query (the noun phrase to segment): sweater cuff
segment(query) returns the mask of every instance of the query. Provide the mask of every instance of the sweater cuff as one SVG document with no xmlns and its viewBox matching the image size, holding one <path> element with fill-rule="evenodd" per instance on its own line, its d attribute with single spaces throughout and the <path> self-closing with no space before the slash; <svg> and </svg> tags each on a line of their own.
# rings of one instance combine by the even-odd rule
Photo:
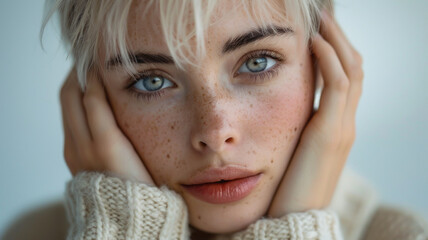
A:
<svg viewBox="0 0 428 240">
<path fill-rule="evenodd" d="M 165 187 L 159 188 L 150 186 L 146 184 L 127 180 L 97 172 L 81 172 L 67 183 L 66 192 L 66 205 L 67 215 L 70 226 L 67 239 L 188 239 L 188 230 L 187 209 L 185 203 L 179 195 Z"/>
<path fill-rule="evenodd" d="M 235 240 L 248 239 L 271 239 L 304 240 L 343 240 L 342 234 L 340 231 L 340 224 L 336 213 L 326 210 L 308 210 L 310 211 L 299 213 L 294 213 L 288 214 L 280 218 L 270 219 L 261 219 L 256 222 L 243 231 L 236 234 L 231 238 Z"/>
</svg>

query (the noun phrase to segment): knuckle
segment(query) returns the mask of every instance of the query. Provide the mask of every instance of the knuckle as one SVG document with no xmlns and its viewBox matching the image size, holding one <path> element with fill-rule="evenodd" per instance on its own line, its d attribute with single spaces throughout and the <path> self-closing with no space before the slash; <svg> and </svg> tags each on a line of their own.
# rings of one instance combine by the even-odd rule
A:
<svg viewBox="0 0 428 240">
<path fill-rule="evenodd" d="M 334 82 L 333 87 L 338 91 L 343 92 L 347 92 L 347 91 L 349 87 L 349 81 L 347 77 L 343 76 L 339 77 L 338 76 Z"/>
</svg>

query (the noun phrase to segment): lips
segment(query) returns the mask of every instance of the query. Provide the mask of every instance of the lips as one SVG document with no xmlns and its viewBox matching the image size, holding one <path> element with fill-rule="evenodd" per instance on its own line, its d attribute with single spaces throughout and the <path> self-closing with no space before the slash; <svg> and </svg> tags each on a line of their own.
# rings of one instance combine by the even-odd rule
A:
<svg viewBox="0 0 428 240">
<path fill-rule="evenodd" d="M 195 176 L 190 179 L 187 183 L 182 185 L 187 192 L 199 199 L 206 202 L 216 204 L 221 204 L 233 202 L 240 200 L 244 198 L 251 193 L 251 192 L 256 186 L 261 176 L 261 173 L 257 173 L 244 169 L 233 167 L 227 167 L 225 168 L 213 168 L 200 172 Z"/>
</svg>

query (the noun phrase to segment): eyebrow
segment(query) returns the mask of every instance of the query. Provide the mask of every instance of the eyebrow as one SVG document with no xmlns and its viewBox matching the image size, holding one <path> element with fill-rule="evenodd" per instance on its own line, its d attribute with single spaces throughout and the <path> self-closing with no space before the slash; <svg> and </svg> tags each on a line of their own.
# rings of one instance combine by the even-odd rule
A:
<svg viewBox="0 0 428 240">
<path fill-rule="evenodd" d="M 271 26 L 257 28 L 245 33 L 238 36 L 227 41 L 224 46 L 222 52 L 224 54 L 235 50 L 246 45 L 259 40 L 269 37 L 283 35 L 289 35 L 294 34 L 293 28 L 287 27 L 283 27 L 275 25 L 269 25 Z"/>
<path fill-rule="evenodd" d="M 230 39 L 225 43 L 222 49 L 222 54 L 226 54 L 244 46 L 259 40 L 274 36 L 286 35 L 290 35 L 294 34 L 293 28 L 287 27 L 283 27 L 275 25 L 269 25 L 266 27 L 261 27 L 254 29 Z M 136 53 L 129 53 L 128 56 L 131 62 L 131 63 L 140 64 L 158 63 L 165 64 L 174 64 L 174 61 L 171 56 L 166 55 L 162 54 L 158 54 L 142 53 L 138 52 Z M 117 66 L 123 64 L 122 58 L 120 56 L 116 56 L 107 61 L 107 67 Z"/>
<path fill-rule="evenodd" d="M 154 63 L 169 64 L 173 64 L 174 62 L 171 56 L 169 56 L 161 54 L 138 53 L 129 53 L 128 56 L 131 62 L 131 63 L 142 64 Z M 121 65 L 123 64 L 121 56 L 117 56 L 112 58 L 107 62 L 107 67 L 118 66 L 116 65 Z"/>
</svg>

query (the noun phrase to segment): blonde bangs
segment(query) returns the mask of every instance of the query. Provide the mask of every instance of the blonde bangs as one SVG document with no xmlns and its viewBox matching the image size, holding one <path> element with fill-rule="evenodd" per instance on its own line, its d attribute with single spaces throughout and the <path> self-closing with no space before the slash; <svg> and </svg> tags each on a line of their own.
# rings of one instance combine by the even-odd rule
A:
<svg viewBox="0 0 428 240">
<path fill-rule="evenodd" d="M 62 37 L 74 59 L 80 84 L 83 90 L 86 83 L 86 74 L 90 68 L 103 67 L 106 59 L 99 59 L 100 48 L 104 50 L 106 56 L 117 56 L 129 74 L 135 74 L 136 71 L 129 56 L 129 46 L 127 36 L 128 15 L 132 4 L 132 0 L 107 0 L 99 1 L 73 0 L 47 0 L 48 6 L 43 23 L 42 30 L 54 12 L 58 12 L 60 22 Z M 180 69 L 187 64 L 196 65 L 195 60 L 205 54 L 205 40 L 206 32 L 212 22 L 211 16 L 220 0 L 148 0 L 143 15 L 150 9 L 159 12 L 161 26 L 165 41 L 171 56 Z M 307 41 L 319 28 L 321 9 L 332 11 L 332 0 L 242 0 L 236 5 L 244 8 L 247 14 L 263 27 L 269 27 L 269 22 L 274 18 L 285 22 L 293 18 L 294 23 L 302 27 Z M 194 47 L 191 42 L 192 38 L 196 42 Z"/>
</svg>

